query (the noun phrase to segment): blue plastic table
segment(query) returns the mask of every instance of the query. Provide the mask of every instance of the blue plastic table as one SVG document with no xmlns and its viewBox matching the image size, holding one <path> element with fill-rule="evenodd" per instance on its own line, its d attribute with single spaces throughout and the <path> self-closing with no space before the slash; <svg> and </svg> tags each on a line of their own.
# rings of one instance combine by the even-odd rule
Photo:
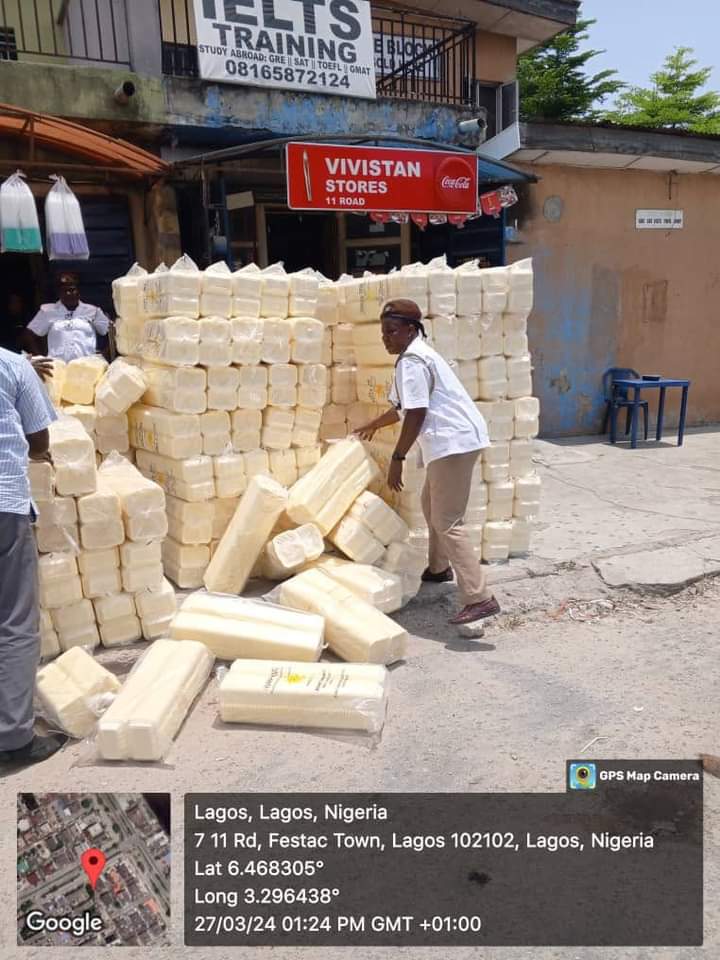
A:
<svg viewBox="0 0 720 960">
<path fill-rule="evenodd" d="M 683 379 L 675 379 L 661 378 L 659 379 L 623 379 L 615 380 L 613 384 L 614 390 L 618 388 L 633 391 L 632 401 L 631 440 L 631 448 L 636 449 L 637 442 L 638 412 L 642 389 L 658 389 L 660 393 L 658 408 L 656 435 L 656 442 L 662 439 L 666 389 L 674 387 L 682 388 L 682 395 L 678 431 L 678 446 L 682 446 L 684 438 L 687 409 L 688 394 L 691 381 Z M 616 410 L 611 418 L 611 443 L 616 443 Z"/>
</svg>

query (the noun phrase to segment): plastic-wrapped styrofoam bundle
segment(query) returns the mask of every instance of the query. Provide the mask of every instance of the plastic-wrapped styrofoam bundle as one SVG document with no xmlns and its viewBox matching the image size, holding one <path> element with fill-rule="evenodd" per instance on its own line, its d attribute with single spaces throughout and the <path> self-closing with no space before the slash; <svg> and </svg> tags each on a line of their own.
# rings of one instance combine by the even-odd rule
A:
<svg viewBox="0 0 720 960">
<path fill-rule="evenodd" d="M 232 317 L 254 318 L 260 316 L 262 295 L 263 281 L 262 273 L 256 264 L 250 263 L 236 271 L 232 277 L 232 290 L 233 296 Z"/>
<path fill-rule="evenodd" d="M 532 396 L 532 371 L 531 360 L 529 356 L 522 357 L 510 357 L 506 358 L 507 371 L 507 397 L 513 399 Z"/>
<path fill-rule="evenodd" d="M 339 295 L 335 283 L 326 278 L 320 274 L 317 274 L 319 282 L 317 296 L 317 307 L 314 315 L 327 327 L 335 326 L 339 321 Z"/>
<path fill-rule="evenodd" d="M 320 557 L 324 551 L 324 540 L 320 531 L 313 523 L 304 525 L 278 534 L 271 539 L 265 547 L 262 556 L 263 575 L 273 580 L 282 580 L 291 576 L 307 563 Z"/>
<path fill-rule="evenodd" d="M 285 488 L 271 478 L 255 475 L 249 480 L 247 489 L 227 530 L 205 573 L 204 580 L 205 585 L 209 591 L 239 594 L 243 590 L 251 571 L 280 515 L 287 506 L 288 498 Z"/>
<path fill-rule="evenodd" d="M 358 401 L 347 407 L 346 418 L 349 432 L 353 432 L 387 411 L 387 405 L 377 405 Z M 388 439 L 390 428 L 385 428 L 388 432 L 383 431 L 383 438 Z"/>
<path fill-rule="evenodd" d="M 131 357 L 137 357 L 141 356 L 144 333 L 145 320 L 139 316 L 131 319 L 118 317 L 115 322 L 115 345 L 119 354 Z"/>
<path fill-rule="evenodd" d="M 429 316 L 447 316 L 457 314 L 456 280 L 455 273 L 447 264 L 445 256 L 434 259 L 428 265 Z"/>
<path fill-rule="evenodd" d="M 505 267 L 483 269 L 481 272 L 483 291 L 483 308 L 486 313 L 500 314 L 504 312 L 507 306 L 507 298 L 510 286 L 509 268 Z"/>
<path fill-rule="evenodd" d="M 311 447 L 317 445 L 322 417 L 322 410 L 307 408 L 299 406 L 295 409 L 292 436 L 292 445 L 296 447 Z"/>
<path fill-rule="evenodd" d="M 268 451 L 262 449 L 258 449 L 243 453 L 243 457 L 245 465 L 245 472 L 248 480 L 255 476 L 270 476 L 269 458 Z"/>
<path fill-rule="evenodd" d="M 512 521 L 493 521 L 487 523 L 483 529 L 482 555 L 485 562 L 495 562 L 508 560 L 513 527 Z"/>
<path fill-rule="evenodd" d="M 290 362 L 292 327 L 292 323 L 282 319 L 274 318 L 263 319 L 263 337 L 261 349 L 261 358 L 264 363 L 271 364 L 286 364 Z"/>
<path fill-rule="evenodd" d="M 277 726 L 352 730 L 375 734 L 382 730 L 387 709 L 389 674 L 385 667 L 365 664 L 340 664 L 326 663 L 309 665 L 301 662 L 278 662 L 237 660 L 224 677 L 220 687 L 220 718 L 227 723 L 267 724 Z"/>
<path fill-rule="evenodd" d="M 307 568 L 320 570 L 380 611 L 388 615 L 400 609 L 403 605 L 403 578 L 398 574 L 394 574 L 371 565 L 354 563 L 337 557 L 325 556 L 309 564 Z"/>
<path fill-rule="evenodd" d="M 352 326 L 352 330 L 354 354 L 357 364 L 364 367 L 369 366 L 381 366 L 387 363 L 389 357 L 382 340 L 382 328 L 380 322 L 371 324 L 357 324 Z"/>
<path fill-rule="evenodd" d="M 145 478 L 136 468 L 120 457 L 116 458 L 111 457 L 102 464 L 101 471 L 104 483 L 119 496 L 128 539 L 140 542 L 163 538 L 167 531 L 167 519 L 165 513 L 165 493 L 159 485 Z"/>
<path fill-rule="evenodd" d="M 321 409 L 325 404 L 327 396 L 328 382 L 328 374 L 327 367 L 322 364 L 303 364 L 296 367 L 298 374 L 298 381 L 297 402 L 299 406 Z"/>
<path fill-rule="evenodd" d="M 527 330 L 528 314 L 524 312 L 518 313 L 511 313 L 507 312 L 502 315 L 502 330 L 505 335 L 514 334 L 522 334 L 527 335 Z"/>
<path fill-rule="evenodd" d="M 135 667 L 112 705 L 99 720 L 96 740 L 99 754 L 106 760 L 124 760 L 159 761 L 166 755 L 193 702 L 204 686 L 212 669 L 214 658 L 205 645 L 191 641 L 179 642 L 160 638 L 152 644 Z"/>
<path fill-rule="evenodd" d="M 142 630 L 139 618 L 134 615 L 110 620 L 99 626 L 101 642 L 103 647 L 110 648 L 131 644 L 142 639 Z"/>
<path fill-rule="evenodd" d="M 481 335 L 480 339 L 481 357 L 501 356 L 504 353 L 505 345 L 502 329 L 501 317 L 499 315 L 483 314 L 480 318 Z"/>
<path fill-rule="evenodd" d="M 431 321 L 427 321 L 432 323 L 432 336 L 434 348 L 447 360 L 452 361 L 458 357 L 458 325 L 455 316 L 437 316 Z"/>
<path fill-rule="evenodd" d="M 161 561 L 135 566 L 122 566 L 121 573 L 123 590 L 133 594 L 144 589 L 159 589 L 164 575 L 162 548 L 161 551 Z"/>
<path fill-rule="evenodd" d="M 323 408 L 319 438 L 325 441 L 345 438 L 348 433 L 348 429 L 346 419 L 348 406 L 332 403 Z"/>
<path fill-rule="evenodd" d="M 294 449 L 283 449 L 281 450 L 270 450 L 268 455 L 270 474 L 278 483 L 287 488 L 291 487 L 298 480 L 298 474 L 296 452 Z"/>
<path fill-rule="evenodd" d="M 43 711 L 52 724 L 56 724 L 73 738 L 81 739 L 90 735 L 97 723 L 99 710 L 96 702 L 105 696 L 116 694 L 120 689 L 121 683 L 114 675 L 99 664 L 85 650 L 74 648 L 61 655 L 56 661 L 41 668 L 37 675 L 36 692 Z"/>
<path fill-rule="evenodd" d="M 419 577 L 427 565 L 427 556 L 419 549 L 406 542 L 391 542 L 377 565 L 387 571 L 405 576 Z"/>
<path fill-rule="evenodd" d="M 94 441 L 96 425 L 98 417 L 97 408 L 93 405 L 91 406 L 79 404 L 71 404 L 62 406 L 62 415 L 71 417 L 79 421 L 87 433 Z"/>
<path fill-rule="evenodd" d="M 62 386 L 62 401 L 71 404 L 90 405 L 94 403 L 96 386 L 108 367 L 107 361 L 99 355 L 93 355 L 76 359 L 67 364 L 65 370 L 65 375 Z"/>
<path fill-rule="evenodd" d="M 455 269 L 455 280 L 457 296 L 457 314 L 462 315 L 476 315 L 482 313 L 482 275 L 477 260 L 470 260 Z"/>
<path fill-rule="evenodd" d="M 527 335 L 522 333 L 506 333 L 503 337 L 503 354 L 508 357 L 517 356 L 527 356 L 529 349 Z"/>
<path fill-rule="evenodd" d="M 534 521 L 529 518 L 514 518 L 512 522 L 512 531 L 510 547 L 510 556 L 515 556 L 527 554 L 530 549 L 531 539 L 534 525 Z"/>
<path fill-rule="evenodd" d="M 233 364 L 244 366 L 256 366 L 261 362 L 263 352 L 264 330 L 264 321 L 253 317 L 239 316 L 231 319 L 232 339 L 231 355 Z"/>
<path fill-rule="evenodd" d="M 494 443 L 482 450 L 482 455 L 483 477 L 486 483 L 497 483 L 505 481 L 509 479 L 509 443 L 505 442 Z"/>
<path fill-rule="evenodd" d="M 166 576 L 181 589 L 195 589 L 202 586 L 203 578 L 210 561 L 208 545 L 184 545 L 169 537 L 163 541 L 162 548 L 163 566 Z"/>
<path fill-rule="evenodd" d="M 284 318 L 288 317 L 290 286 L 290 279 L 281 264 L 274 264 L 262 270 L 263 283 L 261 301 L 261 316 L 268 318 Z"/>
<path fill-rule="evenodd" d="M 213 458 L 213 466 L 215 482 L 215 495 L 219 498 L 233 498 L 241 496 L 247 487 L 247 478 L 245 472 L 245 461 L 241 454 L 227 452 Z"/>
<path fill-rule="evenodd" d="M 200 364 L 206 367 L 228 367 L 232 361 L 232 325 L 229 319 L 218 316 L 208 316 L 201 319 L 198 323 L 200 330 L 200 338 L 198 355 Z"/>
<path fill-rule="evenodd" d="M 275 407 L 294 407 L 297 403 L 297 391 L 298 369 L 292 364 L 270 364 L 268 368 L 268 403 Z"/>
<path fill-rule="evenodd" d="M 391 365 L 372 367 L 358 367 L 357 372 L 357 397 L 360 401 L 375 404 L 387 403 L 395 375 L 395 368 Z M 338 368 L 333 368 L 333 373 Z"/>
<path fill-rule="evenodd" d="M 269 450 L 286 450 L 291 447 L 293 430 L 295 419 L 295 410 L 282 407 L 268 406 L 263 412 L 262 447 Z"/>
<path fill-rule="evenodd" d="M 134 601 L 138 616 L 143 620 L 153 621 L 174 616 L 177 607 L 175 591 L 167 579 L 164 579 L 162 585 L 159 590 L 144 590 L 135 594 Z"/>
<path fill-rule="evenodd" d="M 354 501 L 378 476 L 378 468 L 361 442 L 356 439 L 345 439 L 333 445 L 315 468 L 298 481 L 290 492 L 287 509 L 288 516 L 296 523 L 314 522 L 319 526 L 324 535 L 328 534 L 347 511 Z"/>
<path fill-rule="evenodd" d="M 78 420 L 67 417 L 62 417 L 49 425 L 50 450 L 55 470 L 55 485 L 57 493 L 62 496 L 78 496 L 93 492 L 96 488 L 97 478 L 94 447 L 93 442 Z"/>
<path fill-rule="evenodd" d="M 211 544 L 221 539 L 227 529 L 238 506 L 240 498 L 216 498 L 210 503 L 213 509 L 212 532 Z"/>
<path fill-rule="evenodd" d="M 95 442 L 96 450 L 105 456 L 115 450 L 119 453 L 126 453 L 129 449 L 129 423 L 127 414 L 108 416 L 98 416 L 96 420 Z"/>
<path fill-rule="evenodd" d="M 369 491 L 365 491 L 356 499 L 348 512 L 347 516 L 363 524 L 384 547 L 395 541 L 404 541 L 410 533 L 407 526 L 400 516 L 379 497 Z"/>
<path fill-rule="evenodd" d="M 110 621 L 121 619 L 136 615 L 136 607 L 133 595 L 128 593 L 118 593 L 110 596 L 101 597 L 94 600 L 93 605 L 98 623 L 101 626 Z"/>
<path fill-rule="evenodd" d="M 356 365 L 354 342 L 353 324 L 340 322 L 332 330 L 332 361 L 334 365 L 343 364 L 352 366 Z"/>
<path fill-rule="evenodd" d="M 75 556 L 69 553 L 59 553 L 40 556 L 38 563 L 39 598 L 40 606 L 47 609 L 52 609 L 74 603 L 82 599 L 82 588 Z"/>
<path fill-rule="evenodd" d="M 340 314 L 342 321 L 350 323 L 369 323 L 378 321 L 381 309 L 381 302 L 387 298 L 380 295 L 382 287 L 378 279 L 371 275 L 360 278 L 350 278 L 345 282 L 339 283 L 340 289 L 341 303 Z"/>
<path fill-rule="evenodd" d="M 332 349 L 332 328 L 327 327 L 324 332 L 322 346 L 322 364 L 327 367 L 331 366 L 333 362 Z"/>
<path fill-rule="evenodd" d="M 483 358 L 478 361 L 479 395 L 481 400 L 490 401 L 499 400 L 506 396 L 508 387 L 506 360 L 503 356 L 492 356 Z"/>
<path fill-rule="evenodd" d="M 463 386 L 469 395 L 471 399 L 476 400 L 479 395 L 479 385 L 477 363 L 475 360 L 463 360 L 457 362 L 456 372 Z"/>
<path fill-rule="evenodd" d="M 131 542 L 127 542 L 119 548 L 121 565 L 123 569 L 162 564 L 162 559 L 160 542 L 139 543 Z"/>
<path fill-rule="evenodd" d="M 208 378 L 207 405 L 210 410 L 234 411 L 237 407 L 237 400 L 240 381 L 240 374 L 237 368 L 229 367 L 222 367 L 218 366 L 208 370 Z"/>
<path fill-rule="evenodd" d="M 139 316 L 138 309 L 139 298 L 144 279 L 148 275 L 146 270 L 135 262 L 125 275 L 112 281 L 112 295 L 116 314 L 120 317 L 131 320 Z"/>
<path fill-rule="evenodd" d="M 233 449 L 237 452 L 247 452 L 260 447 L 262 424 L 262 411 L 241 409 L 233 412 L 231 416 L 232 434 L 232 441 Z"/>
<path fill-rule="evenodd" d="M 46 389 L 51 401 L 56 408 L 60 407 L 62 399 L 62 394 L 66 372 L 67 364 L 62 360 L 53 357 L 53 376 L 46 384 Z"/>
<path fill-rule="evenodd" d="M 388 286 L 388 298 L 398 298 L 411 299 L 416 302 L 420 299 L 428 300 L 428 267 L 420 262 L 402 267 L 401 271 L 393 271 L 387 276 Z"/>
<path fill-rule="evenodd" d="M 298 447 L 293 452 L 295 453 L 298 479 L 304 476 L 320 461 L 322 454 L 322 447 L 318 444 L 311 447 Z"/>
<path fill-rule="evenodd" d="M 231 271 L 223 260 L 208 267 L 202 274 L 200 305 L 200 317 L 219 317 L 228 318 L 232 315 L 233 277 Z"/>
<path fill-rule="evenodd" d="M 54 497 L 54 471 L 51 463 L 43 461 L 36 461 L 30 460 L 28 464 L 28 475 L 32 498 L 37 503 L 40 501 L 51 501 Z"/>
<path fill-rule="evenodd" d="M 540 504 L 541 482 L 539 475 L 529 475 L 516 480 L 514 484 L 514 495 L 513 516 L 519 518 L 531 518 L 537 516 Z"/>
<path fill-rule="evenodd" d="M 268 404 L 268 368 L 264 366 L 248 366 L 239 367 L 240 379 L 240 384 L 238 392 L 238 408 L 243 409 L 263 410 Z"/>
<path fill-rule="evenodd" d="M 85 550 L 105 550 L 119 546 L 126 539 L 120 501 L 114 490 L 106 486 L 103 477 L 99 474 L 97 492 L 79 498 L 78 503 L 81 544 Z"/>
<path fill-rule="evenodd" d="M 142 356 L 146 360 L 162 362 L 169 365 L 182 366 L 196 366 L 199 362 L 199 337 L 200 327 L 196 320 L 191 320 L 184 316 L 169 316 L 146 321 L 144 329 Z"/>
<path fill-rule="evenodd" d="M 147 383 L 147 389 L 142 398 L 144 405 L 162 407 L 174 412 L 188 414 L 201 414 L 207 409 L 206 389 L 207 385 L 207 372 L 202 368 L 169 367 L 144 361 L 142 367 Z"/>
<path fill-rule="evenodd" d="M 95 400 L 99 410 L 102 408 L 105 414 L 123 414 L 144 395 L 147 387 L 147 381 L 141 368 L 118 357 L 108 368 L 96 387 Z"/>
<path fill-rule="evenodd" d="M 77 646 L 95 648 L 100 642 L 92 602 L 86 598 L 71 604 L 58 608 L 53 609 L 51 613 L 53 624 L 57 632 L 61 648 L 65 651 Z"/>
<path fill-rule="evenodd" d="M 40 609 L 40 620 L 39 627 L 41 648 L 40 653 L 41 660 L 45 661 L 56 657 L 60 652 L 60 643 L 48 610 Z"/>
<path fill-rule="evenodd" d="M 539 399 L 532 397 L 523 397 L 515 400 L 515 409 L 514 432 L 516 438 L 521 439 L 530 439 L 535 437 L 539 431 Z"/>
<path fill-rule="evenodd" d="M 140 404 L 131 408 L 128 415 L 131 443 L 133 447 L 143 449 L 176 459 L 184 459 L 202 454 L 202 437 L 199 415 L 175 413 L 158 407 L 152 407 Z"/>
<path fill-rule="evenodd" d="M 510 452 L 510 477 L 517 478 L 525 476 L 533 472 L 533 464 L 532 460 L 534 453 L 534 445 L 532 440 L 528 439 L 512 439 L 509 444 Z"/>
<path fill-rule="evenodd" d="M 356 401 L 358 396 L 357 368 L 353 366 L 340 365 L 332 366 L 331 373 L 331 380 L 332 384 L 331 393 L 333 404 L 342 405 L 348 405 Z"/>
<path fill-rule="evenodd" d="M 57 525 L 62 526 L 69 526 L 77 523 L 78 519 L 76 500 L 72 497 L 56 497 L 51 501 L 42 501 L 37 504 L 38 512 L 38 525 L 43 526 Z"/>
<path fill-rule="evenodd" d="M 508 312 L 516 314 L 521 313 L 529 313 L 533 307 L 533 290 L 534 284 L 532 259 L 529 258 L 512 264 L 509 268 L 509 276 L 510 290 L 507 305 Z"/>
<path fill-rule="evenodd" d="M 406 458 L 403 474 L 403 491 L 409 493 L 422 491 L 425 481 L 425 471 L 420 462 L 418 445 L 413 445 Z M 376 460 L 380 470 L 378 478 L 384 484 L 395 447 L 394 442 L 386 442 L 385 439 L 377 440 L 386 431 L 382 431 L 373 441 L 371 445 L 372 455 Z M 382 499 L 388 499 L 384 495 Z"/>
<path fill-rule="evenodd" d="M 175 460 L 139 449 L 136 454 L 138 468 L 142 474 L 156 483 L 167 493 L 180 499 L 195 502 L 212 499 L 215 495 L 213 460 L 207 456 L 202 456 L 180 460 Z"/>
<path fill-rule="evenodd" d="M 324 629 L 322 617 L 298 611 L 289 611 L 272 603 L 199 592 L 187 597 L 170 627 L 170 634 L 176 641 L 194 637 L 206 644 L 218 659 L 231 660 L 250 658 L 268 660 L 276 658 L 293 659 L 303 662 L 316 662 L 322 652 Z"/>
<path fill-rule="evenodd" d="M 35 530 L 38 552 L 43 553 L 67 552 L 76 553 L 81 549 L 78 524 L 61 525 L 36 525 Z"/>
<path fill-rule="evenodd" d="M 494 521 L 511 520 L 513 513 L 513 505 L 515 486 L 512 480 L 503 480 L 494 482 L 488 484 L 488 506 L 487 515 L 488 521 Z"/>
<path fill-rule="evenodd" d="M 142 299 L 145 315 L 152 317 L 166 317 L 174 315 L 197 319 L 200 312 L 200 299 L 202 284 L 202 274 L 189 256 L 183 254 L 169 270 L 157 271 L 144 279 Z"/>
<path fill-rule="evenodd" d="M 302 364 L 314 364 L 322 362 L 324 334 L 325 329 L 321 321 L 310 317 L 297 317 L 292 322 L 291 331 L 291 359 L 293 363 Z"/>
<path fill-rule="evenodd" d="M 217 456 L 227 451 L 231 446 L 231 421 L 230 414 L 223 410 L 209 410 L 200 416 L 200 429 L 202 436 L 203 455 L 208 456 Z"/>
<path fill-rule="evenodd" d="M 190 545 L 198 545 L 209 544 L 213 537 L 213 525 L 215 512 L 213 501 L 197 502 L 190 502 L 171 496 L 166 496 L 166 510 L 168 521 L 168 535 L 181 544 Z"/>
<path fill-rule="evenodd" d="M 384 614 L 321 571 L 310 569 L 280 585 L 276 591 L 282 605 L 316 613 L 325 618 L 325 638 L 333 652 L 344 659 L 353 662 L 390 664 L 404 658 L 408 637 L 406 631 Z"/>
<path fill-rule="evenodd" d="M 328 539 L 344 554 L 351 559 L 359 563 L 373 564 L 385 553 L 385 546 L 373 533 L 370 529 L 350 515 L 346 515 L 328 535 Z"/>
</svg>

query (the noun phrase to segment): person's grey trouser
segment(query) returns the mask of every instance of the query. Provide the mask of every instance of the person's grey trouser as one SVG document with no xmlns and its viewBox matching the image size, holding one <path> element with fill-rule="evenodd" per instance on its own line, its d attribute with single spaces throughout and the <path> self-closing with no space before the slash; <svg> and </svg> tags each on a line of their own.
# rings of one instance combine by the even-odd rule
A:
<svg viewBox="0 0 720 960">
<path fill-rule="evenodd" d="M 33 736 L 33 696 L 37 669 L 40 658 L 38 589 L 38 558 L 30 517 L 0 512 L 0 751 L 17 749 L 29 743 Z"/>
</svg>

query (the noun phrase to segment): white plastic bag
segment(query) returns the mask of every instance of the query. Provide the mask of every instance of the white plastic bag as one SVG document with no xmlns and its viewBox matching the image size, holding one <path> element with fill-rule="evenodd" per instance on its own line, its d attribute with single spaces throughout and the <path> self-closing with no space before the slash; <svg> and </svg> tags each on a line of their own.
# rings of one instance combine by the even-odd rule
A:
<svg viewBox="0 0 720 960">
<path fill-rule="evenodd" d="M 89 260 L 89 249 L 79 202 L 62 176 L 52 176 L 55 184 L 48 194 L 45 204 L 46 231 L 49 260 Z"/>
<path fill-rule="evenodd" d="M 35 200 L 31 191 L 23 179 L 24 175 L 19 170 L 0 185 L 0 252 L 42 253 L 43 248 Z"/>
</svg>

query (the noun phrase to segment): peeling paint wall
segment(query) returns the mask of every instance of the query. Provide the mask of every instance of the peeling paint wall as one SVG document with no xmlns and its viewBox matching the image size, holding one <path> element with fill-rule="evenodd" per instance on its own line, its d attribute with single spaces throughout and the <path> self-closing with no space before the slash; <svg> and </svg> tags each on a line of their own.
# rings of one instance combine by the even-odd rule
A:
<svg viewBox="0 0 720 960">
<path fill-rule="evenodd" d="M 720 179 L 714 176 L 692 175 L 672 176 L 642 171 L 616 171 L 539 165 L 531 168 L 542 180 L 529 189 L 525 215 L 518 225 L 524 244 L 507 247 L 510 260 L 535 257 L 536 301 L 529 327 L 530 344 L 534 357 L 534 388 L 542 403 L 541 430 L 545 436 L 581 435 L 600 432 L 605 406 L 601 386 L 603 372 L 611 366 L 630 367 L 642 373 L 692 379 L 688 423 L 697 424 L 720 422 L 720 389 L 717 376 L 717 358 L 720 353 L 720 324 L 717 319 L 720 284 L 720 221 L 710 213 L 720 199 Z M 685 229 L 672 231 L 636 230 L 635 213 L 637 208 L 684 209 Z M 553 196 L 562 200 L 562 216 L 554 223 L 544 217 L 545 201 Z M 668 428 L 677 423 L 680 399 L 669 392 L 666 419 Z M 650 393 L 651 417 L 656 400 Z"/>
</svg>

